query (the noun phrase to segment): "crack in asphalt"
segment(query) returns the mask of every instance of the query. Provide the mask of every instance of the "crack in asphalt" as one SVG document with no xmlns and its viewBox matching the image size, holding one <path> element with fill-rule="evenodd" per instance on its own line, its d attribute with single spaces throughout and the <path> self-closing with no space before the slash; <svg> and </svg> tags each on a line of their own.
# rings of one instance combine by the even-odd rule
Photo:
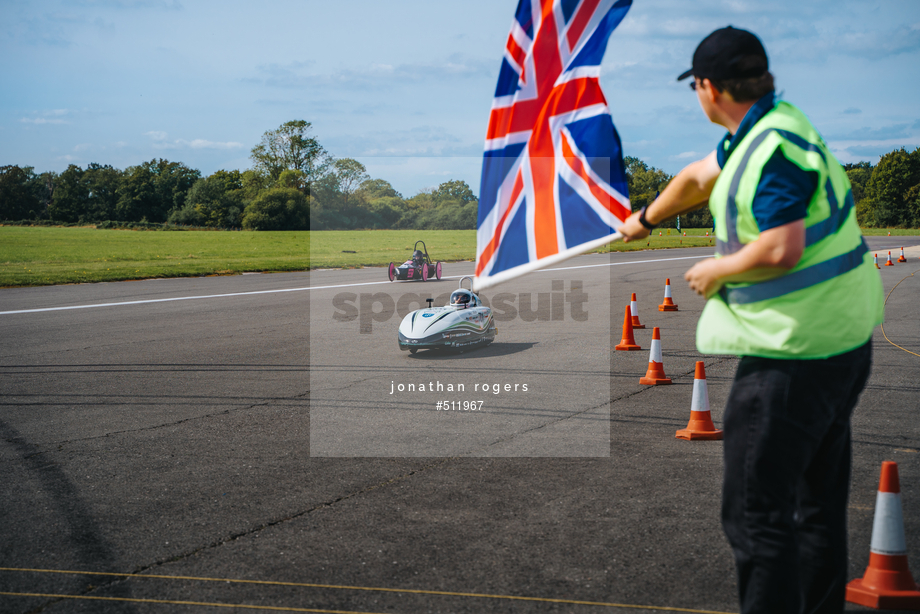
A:
<svg viewBox="0 0 920 614">
<path fill-rule="evenodd" d="M 130 574 L 140 576 L 145 572 L 167 564 L 184 560 L 206 551 L 256 534 L 271 528 L 300 518 L 321 510 L 330 508 L 340 503 L 377 490 L 406 480 L 415 475 L 446 465 L 460 459 L 456 457 L 448 457 L 366 487 L 357 490 L 351 493 L 339 496 L 313 506 L 307 509 L 269 521 L 242 531 L 236 532 L 195 548 L 136 568 Z M 127 577 L 122 577 L 87 587 L 81 594 L 88 594 L 100 589 L 104 589 L 117 586 L 125 583 L 133 578 Z M 62 600 L 55 599 L 28 612 L 27 614 L 38 614 L 48 607 Z"/>
<path fill-rule="evenodd" d="M 230 408 L 217 412 L 186 418 L 176 421 L 146 427 L 109 432 L 101 435 L 89 437 L 58 441 L 46 443 L 49 447 L 96 440 L 124 434 L 147 432 L 180 425 L 186 423 L 230 414 L 234 412 L 242 412 L 269 406 L 273 403 L 280 401 L 291 401 L 305 399 L 309 400 L 309 391 L 289 397 L 273 397 L 258 403 L 236 408 Z M 52 450 L 40 450 L 22 458 L 30 458 L 46 454 Z"/>
</svg>

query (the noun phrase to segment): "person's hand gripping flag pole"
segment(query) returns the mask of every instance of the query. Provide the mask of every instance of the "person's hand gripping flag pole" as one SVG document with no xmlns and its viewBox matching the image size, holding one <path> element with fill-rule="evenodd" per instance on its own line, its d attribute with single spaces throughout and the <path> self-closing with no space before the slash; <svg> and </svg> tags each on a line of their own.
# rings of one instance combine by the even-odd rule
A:
<svg viewBox="0 0 920 614">
<path fill-rule="evenodd" d="M 477 291 L 591 250 L 620 238 L 617 229 L 631 212 L 621 144 L 599 83 L 600 65 L 610 35 L 629 10 L 632 0 L 520 0 L 507 41 L 491 112 L 484 153 L 477 227 L 477 253 L 474 287 Z"/>
</svg>

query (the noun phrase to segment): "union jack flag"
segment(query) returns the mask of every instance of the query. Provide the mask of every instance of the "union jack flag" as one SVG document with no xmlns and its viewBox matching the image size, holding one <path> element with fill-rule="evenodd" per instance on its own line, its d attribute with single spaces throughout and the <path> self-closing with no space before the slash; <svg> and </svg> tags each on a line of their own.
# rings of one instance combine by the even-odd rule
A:
<svg viewBox="0 0 920 614">
<path fill-rule="evenodd" d="M 506 45 L 490 116 L 482 170 L 477 230 L 477 256 L 474 287 L 478 290 L 593 249 L 618 238 L 617 228 L 631 212 L 621 145 L 599 83 L 600 65 L 610 35 L 629 10 L 632 0 L 520 0 Z"/>
</svg>

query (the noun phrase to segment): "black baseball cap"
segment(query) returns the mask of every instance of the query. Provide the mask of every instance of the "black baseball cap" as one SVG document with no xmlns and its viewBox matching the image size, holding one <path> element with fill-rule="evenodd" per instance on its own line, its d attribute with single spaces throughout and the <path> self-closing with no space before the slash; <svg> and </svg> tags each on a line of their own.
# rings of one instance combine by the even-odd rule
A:
<svg viewBox="0 0 920 614">
<path fill-rule="evenodd" d="M 699 44 L 693 55 L 692 68 L 676 78 L 680 80 L 693 76 L 701 79 L 706 78 L 717 81 L 722 80 L 757 77 L 768 71 L 768 61 L 765 49 L 757 36 L 748 31 L 729 26 L 714 31 Z"/>
</svg>

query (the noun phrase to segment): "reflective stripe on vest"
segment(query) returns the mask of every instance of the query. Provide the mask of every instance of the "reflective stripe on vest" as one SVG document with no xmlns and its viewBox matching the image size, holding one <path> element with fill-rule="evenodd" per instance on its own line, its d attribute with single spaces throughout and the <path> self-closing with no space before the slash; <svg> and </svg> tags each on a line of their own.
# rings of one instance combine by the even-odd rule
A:
<svg viewBox="0 0 920 614">
<path fill-rule="evenodd" d="M 776 128 L 769 128 L 757 135 L 748 147 L 732 179 L 727 196 L 725 215 L 725 221 L 728 240 L 716 239 L 716 250 L 721 256 L 738 252 L 745 244 L 739 241 L 737 231 L 737 220 L 738 214 L 736 196 L 742 179 L 751 157 L 757 149 L 770 133 L 775 132 L 801 149 L 818 153 L 827 167 L 827 160 L 822 148 L 809 142 L 793 132 Z M 805 240 L 805 248 L 837 232 L 849 214 L 854 205 L 852 194 L 849 189 L 846 194 L 843 208 L 839 207 L 835 192 L 829 174 L 824 187 L 831 213 L 828 218 L 807 228 Z"/>
<path fill-rule="evenodd" d="M 861 240 L 859 245 L 853 250 L 792 273 L 766 281 L 743 287 L 731 288 L 724 287 L 718 292 L 726 302 L 734 304 L 746 304 L 771 299 L 800 290 L 844 274 L 860 266 L 863 262 L 863 257 L 868 251 L 865 241 Z"/>
</svg>

